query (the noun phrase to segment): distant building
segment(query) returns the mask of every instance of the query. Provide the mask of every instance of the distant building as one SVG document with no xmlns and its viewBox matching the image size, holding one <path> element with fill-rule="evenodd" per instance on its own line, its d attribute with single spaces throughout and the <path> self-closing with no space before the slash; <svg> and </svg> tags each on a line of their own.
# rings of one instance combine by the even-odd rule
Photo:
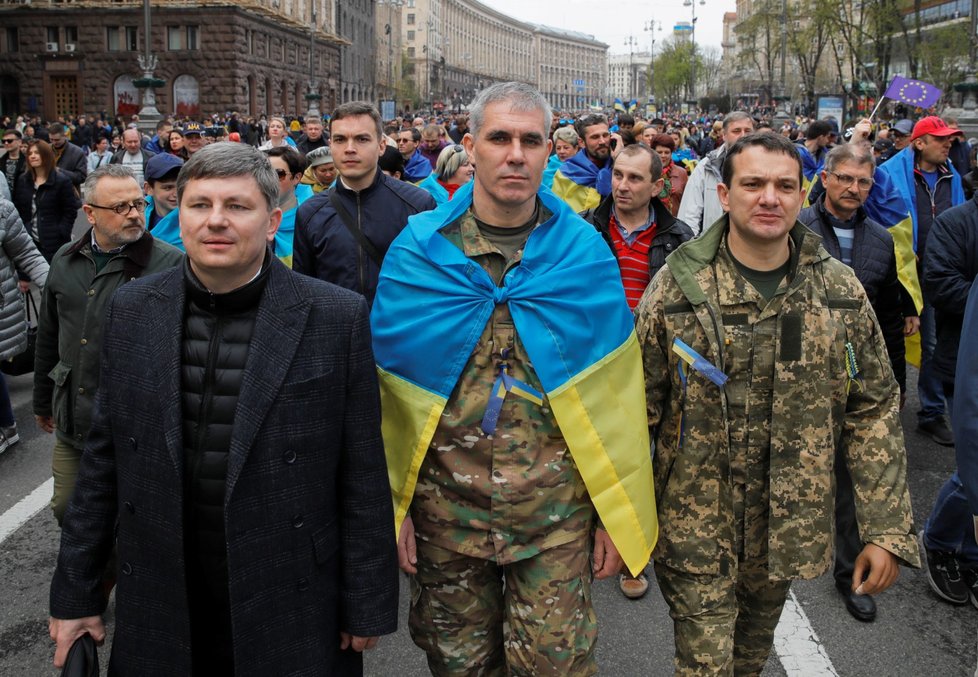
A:
<svg viewBox="0 0 978 677">
<path fill-rule="evenodd" d="M 479 90 L 496 82 L 512 80 L 528 83 L 536 87 L 559 109 L 583 108 L 601 98 L 606 90 L 607 45 L 587 34 L 519 21 L 475 0 L 405 0 L 402 12 L 402 37 L 406 56 L 411 68 L 410 77 L 423 106 L 438 109 L 457 108 L 469 104 Z"/>
<path fill-rule="evenodd" d="M 152 51 L 160 60 L 154 74 L 166 82 L 157 91 L 157 107 L 162 114 L 196 117 L 236 110 L 244 115 L 305 113 L 310 69 L 310 31 L 314 29 L 313 78 L 324 111 L 329 111 L 342 99 L 340 51 L 344 41 L 331 32 L 330 1 L 254 0 L 243 2 L 156 0 L 152 2 Z M 0 4 L 0 114 L 36 113 L 49 120 L 82 112 L 129 116 L 142 105 L 133 81 L 143 76 L 136 58 L 144 49 L 143 10 L 140 0 L 52 2 Z M 313 4 L 317 5 L 315 27 L 311 15 Z"/>
</svg>

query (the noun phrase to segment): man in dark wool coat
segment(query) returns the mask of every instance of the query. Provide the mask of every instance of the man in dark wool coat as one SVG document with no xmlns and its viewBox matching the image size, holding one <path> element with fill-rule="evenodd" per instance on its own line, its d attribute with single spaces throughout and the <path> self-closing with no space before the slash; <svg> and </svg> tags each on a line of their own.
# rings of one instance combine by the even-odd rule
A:
<svg viewBox="0 0 978 677">
<path fill-rule="evenodd" d="M 108 602 L 100 579 L 117 531 L 118 571 L 116 618 L 110 675 L 362 675 L 362 652 L 396 629 L 398 585 L 393 513 L 380 430 L 380 406 L 366 303 L 360 295 L 292 272 L 268 252 L 281 219 L 276 176 L 263 154 L 244 144 L 215 144 L 200 151 L 183 168 L 178 178 L 181 236 L 187 252 L 186 264 L 130 283 L 115 294 L 106 317 L 100 383 L 92 426 L 74 494 L 67 510 L 50 598 L 50 634 L 57 644 L 54 663 L 61 666 L 74 639 L 87 632 L 99 643 L 106 636 L 101 616 Z"/>
</svg>

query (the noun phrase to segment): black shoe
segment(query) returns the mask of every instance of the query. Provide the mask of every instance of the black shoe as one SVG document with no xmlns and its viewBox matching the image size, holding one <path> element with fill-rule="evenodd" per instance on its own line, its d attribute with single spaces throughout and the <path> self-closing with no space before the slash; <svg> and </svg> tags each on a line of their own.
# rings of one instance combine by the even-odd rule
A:
<svg viewBox="0 0 978 677">
<path fill-rule="evenodd" d="M 963 577 L 958 560 L 954 553 L 950 552 L 928 549 L 924 544 L 923 532 L 920 533 L 921 549 L 925 555 L 925 573 L 931 589 L 941 598 L 955 605 L 962 605 L 968 603 L 970 596 L 970 590 Z"/>
<path fill-rule="evenodd" d="M 872 622 L 875 620 L 877 608 L 874 600 L 871 595 L 858 595 L 852 592 L 851 588 L 847 585 L 837 583 L 837 589 L 844 599 L 846 608 L 853 617 L 862 622 Z"/>
<path fill-rule="evenodd" d="M 943 446 L 954 446 L 954 442 L 952 433 L 944 417 L 940 417 L 930 421 L 918 423 L 917 431 L 928 436 L 935 442 Z"/>
</svg>

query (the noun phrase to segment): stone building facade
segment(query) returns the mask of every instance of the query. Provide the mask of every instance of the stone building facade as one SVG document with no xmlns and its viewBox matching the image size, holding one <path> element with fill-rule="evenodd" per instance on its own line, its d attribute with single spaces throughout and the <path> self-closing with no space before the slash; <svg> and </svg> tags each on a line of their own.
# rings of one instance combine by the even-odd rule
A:
<svg viewBox="0 0 978 677">
<path fill-rule="evenodd" d="M 588 35 L 520 21 L 474 0 L 406 0 L 402 16 L 403 39 L 407 59 L 412 62 L 416 86 L 424 105 L 454 107 L 469 104 L 478 90 L 495 82 L 514 80 L 534 85 L 547 96 L 552 105 L 560 109 L 582 108 L 600 99 L 605 90 L 607 45 Z"/>
<path fill-rule="evenodd" d="M 164 114 L 201 118 L 217 112 L 238 111 L 244 115 L 304 113 L 308 105 L 305 96 L 309 87 L 312 2 L 287 0 L 190 3 L 184 1 L 156 0 L 152 3 L 151 50 L 159 59 L 154 75 L 166 81 L 157 91 L 157 108 Z M 140 109 L 139 93 L 132 83 L 142 75 L 137 58 L 144 50 L 143 10 L 141 1 L 77 0 L 70 2 L 33 3 L 5 2 L 0 7 L 0 115 L 34 112 L 49 120 L 86 111 L 128 115 Z M 321 108 L 329 111 L 341 98 L 340 51 L 343 41 L 317 21 L 312 52 L 313 83 L 322 97 Z M 318 17 L 326 16 L 326 1 L 316 0 L 323 4 Z"/>
</svg>

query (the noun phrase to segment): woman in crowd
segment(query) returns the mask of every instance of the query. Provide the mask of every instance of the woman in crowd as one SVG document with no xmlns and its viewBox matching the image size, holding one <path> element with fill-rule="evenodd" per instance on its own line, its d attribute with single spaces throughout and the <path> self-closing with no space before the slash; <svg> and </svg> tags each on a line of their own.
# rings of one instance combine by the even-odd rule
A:
<svg viewBox="0 0 978 677">
<path fill-rule="evenodd" d="M 27 146 L 27 170 L 19 178 L 15 188 L 14 201 L 21 220 L 41 253 L 48 262 L 62 245 L 70 241 L 73 226 L 81 205 L 70 179 L 56 168 L 53 150 L 47 142 L 36 140 Z"/>
<path fill-rule="evenodd" d="M 298 150 L 286 145 L 270 149 L 265 152 L 279 180 L 279 196 L 278 207 L 282 209 L 282 220 L 274 238 L 274 254 L 291 268 L 292 263 L 296 213 L 299 205 L 313 195 L 311 186 L 299 183 L 309 162 Z"/>
<path fill-rule="evenodd" d="M 185 161 L 189 158 L 189 156 L 184 146 L 185 143 L 183 134 L 180 130 L 172 129 L 167 138 L 166 145 L 167 151 Z"/>
<path fill-rule="evenodd" d="M 673 216 L 677 215 L 685 187 L 688 180 L 688 174 L 684 166 L 675 161 L 676 142 L 674 136 L 670 134 L 660 134 L 652 138 L 651 144 L 652 148 L 657 154 L 662 162 L 662 176 L 664 180 L 663 190 L 658 196 Z"/>
<path fill-rule="evenodd" d="M 561 165 L 578 152 L 579 148 L 579 137 L 572 125 L 566 125 L 555 130 L 552 137 L 554 144 L 554 153 L 550 158 L 547 166 L 544 171 L 542 185 L 548 188 L 552 186 L 554 175 Z"/>
<path fill-rule="evenodd" d="M 463 146 L 458 143 L 444 147 L 439 155 L 436 164 L 435 170 L 417 186 L 429 192 L 435 201 L 439 205 L 451 200 L 456 190 L 470 181 L 475 173 Z"/>
<path fill-rule="evenodd" d="M 44 286 L 49 267 L 26 231 L 15 207 L 10 201 L 0 199 L 0 300 L 0 361 L 7 360 L 27 350 L 27 326 L 25 322 L 24 292 L 29 287 L 26 281 L 18 282 L 17 270 L 27 276 L 39 288 Z M 0 454 L 20 440 L 5 378 L 0 371 Z"/>
<path fill-rule="evenodd" d="M 110 145 L 109 139 L 103 135 L 99 134 L 96 139 L 93 150 L 88 154 L 88 169 L 89 173 L 102 166 L 110 163 L 113 154 L 109 151 Z"/>
<path fill-rule="evenodd" d="M 266 151 L 271 149 L 288 145 L 295 147 L 295 143 L 289 135 L 287 123 L 282 117 L 274 116 L 270 118 L 268 125 L 268 140 L 259 147 L 259 150 Z"/>
</svg>

